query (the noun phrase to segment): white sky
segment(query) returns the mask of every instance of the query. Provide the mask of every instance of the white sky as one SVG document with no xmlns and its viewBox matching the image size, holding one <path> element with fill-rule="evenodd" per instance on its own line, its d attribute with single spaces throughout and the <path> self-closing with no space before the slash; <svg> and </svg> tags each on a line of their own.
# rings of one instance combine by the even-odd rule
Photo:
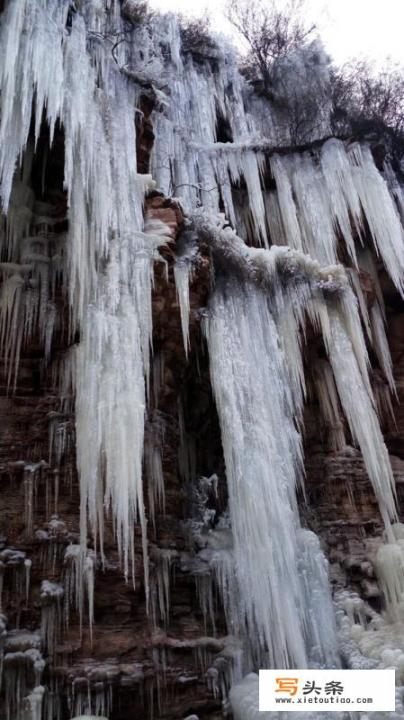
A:
<svg viewBox="0 0 404 720">
<path fill-rule="evenodd" d="M 354 56 L 366 56 L 381 64 L 389 56 L 396 61 L 404 62 L 404 0 L 307 0 L 311 20 L 315 22 L 328 52 L 338 63 Z M 192 16 L 202 15 L 206 10 L 214 20 L 215 29 L 228 33 L 232 32 L 223 16 L 224 0 L 150 0 L 152 6 L 163 11 L 178 11 Z"/>
</svg>

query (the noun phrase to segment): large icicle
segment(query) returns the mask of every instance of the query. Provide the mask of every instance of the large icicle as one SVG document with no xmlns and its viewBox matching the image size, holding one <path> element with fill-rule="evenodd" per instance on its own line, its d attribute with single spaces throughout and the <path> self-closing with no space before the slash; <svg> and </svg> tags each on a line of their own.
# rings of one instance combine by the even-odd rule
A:
<svg viewBox="0 0 404 720">
<path fill-rule="evenodd" d="M 385 179 L 376 167 L 369 146 L 356 144 L 346 147 L 342 141 L 333 139 L 327 141 L 318 152 L 282 156 L 275 154 L 270 161 L 277 188 L 279 204 L 287 241 L 292 247 L 306 251 L 322 262 L 335 262 L 337 249 L 336 241 L 338 235 L 342 235 L 349 254 L 356 266 L 357 252 L 355 245 L 355 237 L 364 237 L 366 220 L 377 253 L 381 255 L 387 270 L 398 290 L 403 294 L 404 260 L 404 231 L 396 204 Z"/>
<path fill-rule="evenodd" d="M 295 504 L 293 498 L 296 475 L 293 459 L 298 457 L 300 449 L 291 450 L 297 439 L 291 420 L 285 417 L 285 400 L 283 394 L 287 386 L 282 384 L 282 367 L 276 342 L 276 329 L 263 297 L 250 293 L 247 299 L 242 288 L 236 283 L 215 291 L 207 333 L 213 386 L 220 419 L 229 490 L 229 504 L 235 547 L 235 555 L 239 586 L 250 589 L 242 598 L 251 635 L 256 634 L 262 644 L 268 645 L 271 665 L 282 667 L 294 663 L 304 667 L 306 659 L 302 630 L 299 626 L 296 610 L 298 594 L 295 541 L 296 531 Z M 284 429 L 282 435 L 268 431 L 275 419 Z M 271 392 L 271 403 L 262 403 L 262 395 Z M 279 463 L 282 457 L 289 466 L 285 471 Z M 254 328 L 255 343 L 250 336 L 250 328 Z M 271 577 L 278 578 L 277 584 L 271 584 Z M 282 508 L 282 513 L 277 516 L 277 508 Z M 284 447 L 276 448 L 277 441 Z"/>
<path fill-rule="evenodd" d="M 51 3 L 40 3 L 35 0 L 19 0 L 19 2 L 9 2 L 2 17 L 0 43 L 1 60 L 0 65 L 0 81 L 2 108 L 0 123 L 0 192 L 3 208 L 7 212 L 16 164 L 26 146 L 31 120 L 32 109 L 34 106 L 35 135 L 38 139 L 43 110 L 45 106 L 52 139 L 56 121 L 60 117 L 63 100 L 63 93 L 66 89 L 63 74 L 63 53 L 62 34 L 67 15 L 68 5 L 59 1 Z"/>
<path fill-rule="evenodd" d="M 85 599 L 87 599 L 88 609 L 88 618 L 90 630 L 90 636 L 92 639 L 92 630 L 94 619 L 94 593 L 95 571 L 95 560 L 93 551 L 87 551 L 86 557 L 83 557 L 82 548 L 78 545 L 69 544 L 64 553 L 64 618 L 65 626 L 69 627 L 70 609 L 72 606 L 79 612 L 80 624 L 80 633 L 82 629 Z"/>
<path fill-rule="evenodd" d="M 342 309 L 334 302 L 329 302 L 325 313 L 321 308 L 319 313 L 322 330 L 339 395 L 354 441 L 358 443 L 363 456 L 367 472 L 372 483 L 386 528 L 388 528 L 391 520 L 396 518 L 394 480 L 387 449 L 384 442 L 376 412 L 374 400 L 370 391 L 368 379 L 360 365 L 354 350 L 352 337 L 347 326 L 351 317 L 357 315 L 356 303 L 352 295 L 349 291 L 345 298 L 346 306 L 342 300 Z"/>
<path fill-rule="evenodd" d="M 373 343 L 380 366 L 383 371 L 388 383 L 391 392 L 396 393 L 395 381 L 394 381 L 392 360 L 384 325 L 384 321 L 380 305 L 376 302 L 371 309 L 370 316 L 372 332 Z"/>
<path fill-rule="evenodd" d="M 304 322 L 304 309 L 308 311 L 315 326 L 319 326 L 322 332 L 335 378 L 340 400 L 347 418 L 354 441 L 358 443 L 362 452 L 366 468 L 374 489 L 386 527 L 396 518 L 393 474 L 376 413 L 368 372 L 369 361 L 361 327 L 356 299 L 349 285 L 347 274 L 342 266 L 322 267 L 308 256 L 284 247 L 273 247 L 269 251 L 247 247 L 225 223 L 223 218 L 205 217 L 202 212 L 193 215 L 193 222 L 201 240 L 210 247 L 217 261 L 222 267 L 271 296 L 279 327 L 282 328 L 282 315 L 292 308 L 297 320 L 296 328 Z M 295 406 L 294 413 L 300 414 Z"/>
<path fill-rule="evenodd" d="M 7 211 L 15 168 L 27 144 L 33 103 L 36 139 L 44 115 L 48 123 L 52 142 L 56 120 L 60 121 L 65 133 L 65 182 L 68 198 L 67 278 L 74 325 L 82 333 L 75 364 L 76 382 L 77 460 L 81 492 L 81 543 L 84 554 L 87 542 L 87 517 L 95 542 L 99 534 L 101 550 L 104 508 L 112 510 L 125 576 L 133 559 L 133 527 L 137 519 L 141 521 L 144 552 L 146 557 L 146 531 L 141 470 L 142 466 L 145 399 L 145 379 L 149 372 L 149 349 L 151 333 L 151 271 L 156 246 L 162 242 L 161 237 L 146 237 L 143 232 L 143 198 L 151 178 L 136 174 L 136 138 L 134 122 L 137 92 L 134 81 L 120 71 L 112 56 L 108 42 L 88 44 L 88 28 L 108 35 L 109 23 L 113 23 L 112 31 L 120 34 L 120 12 L 109 12 L 108 4 L 87 3 L 72 16 L 70 28 L 66 29 L 69 5 L 61 0 L 22 0 L 8 3 L 2 20 L 0 43 L 0 85 L 2 108 L 0 126 L 0 191 L 3 207 Z M 6 352 L 11 361 L 18 357 L 22 331 L 14 332 L 21 317 L 20 299 L 23 276 L 17 269 L 4 284 L 0 328 L 2 334 L 11 329 L 11 340 L 7 339 Z"/>
<path fill-rule="evenodd" d="M 338 399 L 338 395 L 331 366 L 326 360 L 319 360 L 314 364 L 313 371 L 313 377 L 320 408 L 321 414 L 329 432 L 329 438 L 331 447 L 333 451 L 341 451 L 346 445 L 344 429 Z"/>
<path fill-rule="evenodd" d="M 189 346 L 189 320 L 190 310 L 189 287 L 191 267 L 186 261 L 177 260 L 177 261 L 174 267 L 174 274 L 175 282 L 180 308 L 181 324 L 185 354 L 188 358 Z"/>
<path fill-rule="evenodd" d="M 294 666 L 303 667 L 307 664 L 307 630 L 312 624 L 309 607 L 304 600 L 306 595 L 299 583 L 299 524 L 296 502 L 296 486 L 302 467 L 301 441 L 294 424 L 294 409 L 282 353 L 280 349 L 276 327 L 265 293 L 249 284 L 243 285 L 234 279 L 217 286 L 211 302 L 207 330 L 212 382 L 220 419 L 229 491 L 229 508 L 234 540 L 234 555 L 240 611 L 239 616 L 245 616 L 250 637 L 257 638 L 254 649 L 256 657 L 260 657 L 260 645 L 268 648 L 267 662 L 276 667 Z M 319 657 L 325 659 L 327 643 L 324 636 L 318 647 Z"/>
</svg>

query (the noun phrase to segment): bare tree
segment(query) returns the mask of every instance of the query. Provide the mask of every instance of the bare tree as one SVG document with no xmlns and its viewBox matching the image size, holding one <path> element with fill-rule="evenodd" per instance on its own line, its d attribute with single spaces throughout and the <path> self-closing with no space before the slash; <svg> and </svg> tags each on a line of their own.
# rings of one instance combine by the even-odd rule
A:
<svg viewBox="0 0 404 720">
<path fill-rule="evenodd" d="M 182 49 L 183 52 L 190 52 L 197 55 L 208 55 L 210 50 L 217 50 L 216 44 L 212 35 L 212 29 L 209 15 L 205 14 L 203 16 L 195 19 L 184 16 L 180 16 L 180 29 Z"/>
<path fill-rule="evenodd" d="M 271 76 L 272 100 L 271 104 L 272 110 L 276 115 L 277 124 L 282 128 L 286 141 L 293 145 L 303 145 L 329 133 L 330 100 L 329 71 L 329 58 L 318 41 L 313 41 L 292 51 L 288 55 L 277 60 L 273 66 Z"/>
<path fill-rule="evenodd" d="M 331 81 L 333 108 L 333 119 L 334 125 L 337 130 L 342 127 L 360 130 L 372 129 L 387 130 L 400 136 L 404 135 L 404 68 L 397 64 L 389 63 L 380 70 L 376 70 L 372 64 L 367 61 L 359 60 L 352 60 L 337 68 L 333 68 L 331 75 Z"/>
<path fill-rule="evenodd" d="M 133 26 L 149 21 L 152 15 L 152 11 L 147 0 L 123 0 L 122 7 L 122 14 L 131 24 Z"/>
<path fill-rule="evenodd" d="M 275 0 L 227 0 L 227 17 L 246 42 L 248 49 L 244 64 L 244 70 L 249 80 L 262 80 L 265 91 L 270 92 L 271 84 L 271 71 L 274 63 L 279 59 L 286 56 L 306 42 L 316 26 L 305 24 L 302 12 L 305 0 L 284 0 L 280 3 Z"/>
</svg>

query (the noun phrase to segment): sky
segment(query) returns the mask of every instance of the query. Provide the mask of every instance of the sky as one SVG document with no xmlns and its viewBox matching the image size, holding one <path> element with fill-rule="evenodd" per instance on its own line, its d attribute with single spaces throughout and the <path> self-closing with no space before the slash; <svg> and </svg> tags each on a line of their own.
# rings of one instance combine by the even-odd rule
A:
<svg viewBox="0 0 404 720">
<path fill-rule="evenodd" d="M 371 59 L 378 65 L 383 64 L 387 57 L 404 64 L 404 0 L 306 0 L 311 22 L 315 22 L 327 50 L 334 60 L 340 63 L 352 57 L 366 57 Z M 227 34 L 232 32 L 223 14 L 224 0 L 149 0 L 152 6 L 163 11 L 179 11 L 185 14 L 195 16 L 202 15 L 206 10 L 214 21 L 214 28 Z"/>
</svg>

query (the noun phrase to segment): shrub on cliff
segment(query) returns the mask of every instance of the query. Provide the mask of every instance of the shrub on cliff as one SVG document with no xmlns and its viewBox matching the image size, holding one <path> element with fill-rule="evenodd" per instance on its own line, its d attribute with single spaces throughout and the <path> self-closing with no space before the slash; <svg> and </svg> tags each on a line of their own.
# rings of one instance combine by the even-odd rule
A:
<svg viewBox="0 0 404 720">
<path fill-rule="evenodd" d="M 274 0 L 227 0 L 227 17 L 244 40 L 247 47 L 247 52 L 243 62 L 243 70 L 248 79 L 253 82 L 262 82 L 266 92 L 270 94 L 272 89 L 272 70 L 275 62 L 289 55 L 304 44 L 308 40 L 314 29 L 314 25 L 307 25 L 303 17 L 303 11 L 304 0 L 287 0 L 281 4 Z"/>
<path fill-rule="evenodd" d="M 374 135 L 387 140 L 393 155 L 400 158 L 404 156 L 404 70 L 402 66 L 388 62 L 382 69 L 377 69 L 367 60 L 352 60 L 339 67 L 334 67 L 331 71 L 332 115 L 332 129 L 337 134 L 351 133 L 359 137 Z"/>
</svg>

